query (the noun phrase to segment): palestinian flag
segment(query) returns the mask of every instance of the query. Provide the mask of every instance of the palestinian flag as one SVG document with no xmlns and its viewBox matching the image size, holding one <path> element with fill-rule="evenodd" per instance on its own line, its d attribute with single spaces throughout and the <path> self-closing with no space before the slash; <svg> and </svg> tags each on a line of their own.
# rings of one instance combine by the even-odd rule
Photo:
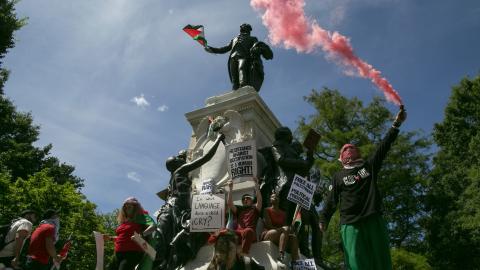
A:
<svg viewBox="0 0 480 270">
<path fill-rule="evenodd" d="M 299 233 L 302 223 L 301 214 L 301 210 L 297 211 L 296 210 L 295 215 L 292 224 L 293 225 L 293 229 L 296 233 L 297 234 Z"/>
<path fill-rule="evenodd" d="M 201 25 L 191 25 L 189 24 L 183 28 L 183 32 L 184 31 L 195 40 L 203 46 L 207 46 L 207 42 L 204 35 L 204 27 Z"/>
</svg>

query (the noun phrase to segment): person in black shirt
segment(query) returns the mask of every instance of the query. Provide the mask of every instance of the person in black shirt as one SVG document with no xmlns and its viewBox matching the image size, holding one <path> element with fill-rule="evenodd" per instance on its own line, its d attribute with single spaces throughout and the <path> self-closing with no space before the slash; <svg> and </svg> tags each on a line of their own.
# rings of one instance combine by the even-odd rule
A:
<svg viewBox="0 0 480 270">
<path fill-rule="evenodd" d="M 324 232 L 332 215 L 336 210 L 337 205 L 340 200 L 340 214 L 341 232 L 347 269 L 382 269 L 392 269 L 388 236 L 385 222 L 382 217 L 382 203 L 377 184 L 377 178 L 383 161 L 388 151 L 398 135 L 400 126 L 406 118 L 406 112 L 402 105 L 392 126 L 373 154 L 366 160 L 362 159 L 359 149 L 355 145 L 349 144 L 344 145 L 340 151 L 340 158 L 343 168 L 333 176 L 323 211 L 320 213 L 319 224 L 320 230 Z"/>
</svg>

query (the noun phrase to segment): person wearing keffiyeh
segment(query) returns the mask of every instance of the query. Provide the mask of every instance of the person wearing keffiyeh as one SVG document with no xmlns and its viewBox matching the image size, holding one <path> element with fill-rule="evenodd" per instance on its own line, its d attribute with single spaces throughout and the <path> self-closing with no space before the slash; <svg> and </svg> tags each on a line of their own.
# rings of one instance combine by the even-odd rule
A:
<svg viewBox="0 0 480 270">
<path fill-rule="evenodd" d="M 370 157 L 363 159 L 359 148 L 352 144 L 345 144 L 340 151 L 339 160 L 342 164 L 343 168 L 333 176 L 323 211 L 320 213 L 319 224 L 320 230 L 325 231 L 331 217 L 336 210 L 338 204 L 340 201 L 340 214 L 341 232 L 347 269 L 387 270 L 392 269 L 388 236 L 385 222 L 382 216 L 382 199 L 379 192 L 377 181 L 381 165 L 399 132 L 399 128 L 406 118 L 406 112 L 402 106 L 397 114 L 394 122 L 387 134 Z"/>
</svg>

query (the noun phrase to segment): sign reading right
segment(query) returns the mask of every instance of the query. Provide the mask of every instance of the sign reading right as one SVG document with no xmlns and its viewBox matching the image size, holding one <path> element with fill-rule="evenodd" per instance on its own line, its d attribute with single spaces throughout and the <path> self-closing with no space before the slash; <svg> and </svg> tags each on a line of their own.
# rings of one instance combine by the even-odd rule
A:
<svg viewBox="0 0 480 270">
<path fill-rule="evenodd" d="M 316 184 L 309 181 L 299 175 L 295 174 L 289 193 L 287 199 L 299 205 L 304 209 L 309 210 L 311 205 L 314 193 L 316 189 Z"/>
</svg>

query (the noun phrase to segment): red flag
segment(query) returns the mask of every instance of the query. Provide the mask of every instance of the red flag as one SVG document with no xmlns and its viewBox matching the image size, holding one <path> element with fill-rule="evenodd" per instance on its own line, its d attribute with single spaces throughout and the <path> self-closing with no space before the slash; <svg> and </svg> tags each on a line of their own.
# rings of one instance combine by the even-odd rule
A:
<svg viewBox="0 0 480 270">
<path fill-rule="evenodd" d="M 70 240 L 66 242 L 63 247 L 60 251 L 59 254 L 62 258 L 66 258 L 67 255 L 72 243 L 71 242 Z"/>
<path fill-rule="evenodd" d="M 191 25 L 189 24 L 183 28 L 183 32 L 184 31 L 195 40 L 203 46 L 207 46 L 207 42 L 204 35 L 204 27 L 201 25 Z"/>
</svg>

